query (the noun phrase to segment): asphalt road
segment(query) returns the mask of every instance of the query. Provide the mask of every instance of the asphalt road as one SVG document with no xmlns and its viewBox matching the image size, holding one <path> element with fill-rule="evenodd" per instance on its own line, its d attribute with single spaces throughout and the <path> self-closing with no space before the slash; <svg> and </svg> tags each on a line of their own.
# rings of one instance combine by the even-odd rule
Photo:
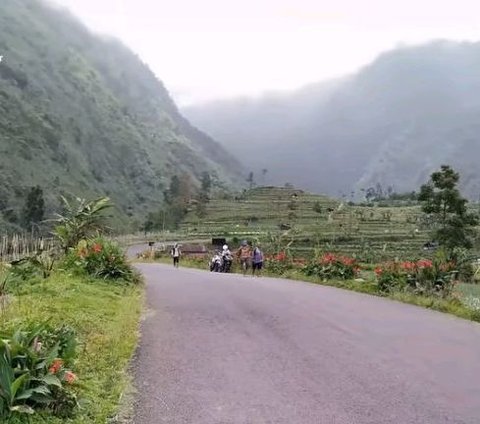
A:
<svg viewBox="0 0 480 424">
<path fill-rule="evenodd" d="M 142 325 L 142 337 L 134 366 L 138 392 L 134 424 L 183 423 L 200 424 L 266 424 L 467 423 L 480 424 L 480 326 L 448 315 L 365 295 L 304 283 L 276 279 L 217 274 L 156 264 L 140 264 L 147 281 L 148 310 Z"/>
</svg>

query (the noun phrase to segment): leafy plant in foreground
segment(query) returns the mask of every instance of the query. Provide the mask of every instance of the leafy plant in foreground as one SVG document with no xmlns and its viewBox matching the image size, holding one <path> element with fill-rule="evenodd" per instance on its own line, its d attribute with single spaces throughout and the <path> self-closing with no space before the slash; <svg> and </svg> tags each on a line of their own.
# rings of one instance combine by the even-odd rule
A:
<svg viewBox="0 0 480 424">
<path fill-rule="evenodd" d="M 75 247 L 82 240 L 104 232 L 107 228 L 103 221 L 104 217 L 103 212 L 112 206 L 109 197 L 104 197 L 89 201 L 80 198 L 76 198 L 75 203 L 71 204 L 66 198 L 62 197 L 65 211 L 63 214 L 57 214 L 57 219 L 53 220 L 57 223 L 54 230 L 54 234 L 59 240 L 64 251 L 67 252 L 69 248 Z"/>
<path fill-rule="evenodd" d="M 57 341 L 53 346 L 45 336 L 49 326 L 38 326 L 30 330 L 18 330 L 11 334 L 0 336 L 0 417 L 4 419 L 14 414 L 33 414 L 37 410 L 49 408 L 53 410 L 56 406 L 56 402 L 66 396 L 73 398 L 74 394 L 69 392 L 66 386 L 75 382 L 77 376 L 64 367 L 64 360 L 59 356 L 61 341 Z M 71 414 L 77 402 L 69 411 L 61 410 L 66 415 Z"/>
</svg>

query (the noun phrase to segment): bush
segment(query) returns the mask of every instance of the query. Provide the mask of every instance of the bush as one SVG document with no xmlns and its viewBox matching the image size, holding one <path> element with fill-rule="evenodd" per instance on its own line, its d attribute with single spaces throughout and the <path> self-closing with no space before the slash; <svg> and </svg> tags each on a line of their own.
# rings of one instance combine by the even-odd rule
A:
<svg viewBox="0 0 480 424">
<path fill-rule="evenodd" d="M 454 278 L 457 273 L 453 262 L 446 262 L 440 258 L 436 258 L 432 261 L 423 259 L 415 262 L 410 261 L 400 262 L 391 262 L 380 266 L 375 269 L 375 273 L 377 278 L 378 289 L 382 292 L 391 292 L 407 288 L 414 290 L 418 294 L 428 295 L 435 294 L 439 294 L 445 297 L 450 296 L 453 288 Z"/>
<path fill-rule="evenodd" d="M 283 275 L 287 271 L 293 268 L 293 263 L 285 252 L 283 251 L 275 255 L 271 256 L 265 258 L 265 267 L 266 271 L 270 272 L 277 275 Z"/>
<path fill-rule="evenodd" d="M 406 274 L 402 270 L 398 262 L 390 262 L 376 267 L 374 271 L 376 276 L 378 290 L 383 293 L 389 293 L 400 290 L 404 289 L 406 285 L 407 281 Z"/>
<path fill-rule="evenodd" d="M 132 283 L 136 277 L 131 266 L 128 262 L 124 253 L 117 244 L 102 238 L 97 238 L 90 240 L 81 240 L 75 249 L 71 249 L 67 255 L 65 261 L 65 267 L 81 274 L 85 274 L 95 278 L 100 278 L 116 280 L 121 279 Z"/>
<path fill-rule="evenodd" d="M 71 416 L 77 406 L 76 395 L 67 388 L 76 381 L 77 377 L 73 372 L 66 368 L 66 360 L 60 355 L 67 354 L 69 361 L 73 360 L 76 343 L 75 334 L 66 328 L 58 329 L 52 329 L 46 325 L 42 325 L 29 329 L 16 331 L 12 334 L 4 334 L 0 336 L 0 417 L 6 419 L 13 415 L 30 415 L 39 410 L 49 409 L 55 413 L 65 417 Z M 70 399 L 69 403 L 65 404 L 63 399 Z"/>
<path fill-rule="evenodd" d="M 340 256 L 330 253 L 329 253 L 322 256 L 320 259 L 314 260 L 305 266 L 302 271 L 308 276 L 314 276 L 319 277 L 324 280 L 335 279 L 347 280 L 352 279 L 357 275 L 360 269 L 355 259 L 344 256 Z"/>
</svg>

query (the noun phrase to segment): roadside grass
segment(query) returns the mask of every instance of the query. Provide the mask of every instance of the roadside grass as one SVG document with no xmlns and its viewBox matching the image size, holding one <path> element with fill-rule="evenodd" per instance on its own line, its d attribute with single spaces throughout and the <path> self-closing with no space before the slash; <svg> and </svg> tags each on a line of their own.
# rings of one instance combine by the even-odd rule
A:
<svg viewBox="0 0 480 424">
<path fill-rule="evenodd" d="M 14 424 L 26 422 L 33 424 L 42 423 L 57 424 L 67 422 L 74 424 L 86 423 L 99 424 L 112 423 L 123 393 L 129 382 L 127 368 L 137 343 L 139 331 L 138 327 L 143 301 L 143 290 L 141 286 L 75 277 L 59 271 L 46 280 L 34 279 L 19 284 L 11 288 L 12 295 L 8 306 L 0 317 L 0 331 L 19 328 L 26 324 L 48 321 L 53 325 L 69 324 L 77 331 L 79 342 L 77 360 L 73 368 L 79 379 L 77 385 L 81 408 L 74 418 L 66 421 L 46 413 L 38 414 L 29 417 L 29 421 L 14 418 L 7 420 L 7 424 Z"/>
<path fill-rule="evenodd" d="M 460 293 L 461 292 L 463 296 L 468 297 L 466 296 L 471 296 L 476 298 L 480 298 L 480 284 L 466 284 L 462 283 L 458 285 L 458 289 Z"/>
<path fill-rule="evenodd" d="M 462 299 L 472 296 L 476 296 L 480 298 L 480 285 L 464 284 L 457 285 L 457 298 L 447 299 L 435 296 L 423 296 L 410 292 L 395 292 L 386 294 L 379 291 L 375 282 L 369 277 L 372 272 L 366 272 L 362 281 L 350 280 L 322 280 L 316 277 L 307 276 L 298 270 L 287 270 L 287 271 L 281 275 L 265 271 L 261 272 L 263 276 L 282 278 L 339 288 L 386 298 L 442 312 L 451 314 L 464 319 L 480 322 L 480 309 L 470 308 L 463 303 Z M 208 266 L 205 260 L 182 258 L 180 265 L 181 267 L 194 268 L 203 270 L 207 270 Z M 142 262 L 151 262 L 170 263 L 170 258 L 161 258 L 154 260 L 142 260 Z M 233 266 L 232 273 L 242 273 L 238 266 Z"/>
</svg>

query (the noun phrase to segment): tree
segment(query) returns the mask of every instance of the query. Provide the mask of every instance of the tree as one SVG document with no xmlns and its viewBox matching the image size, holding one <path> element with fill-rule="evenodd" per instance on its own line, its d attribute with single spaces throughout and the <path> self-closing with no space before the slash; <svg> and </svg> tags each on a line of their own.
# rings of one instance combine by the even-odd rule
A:
<svg viewBox="0 0 480 424">
<path fill-rule="evenodd" d="M 36 186 L 31 188 L 27 195 L 24 207 L 22 213 L 22 221 L 24 228 L 29 229 L 34 225 L 37 225 L 44 220 L 45 206 L 42 187 Z"/>
<path fill-rule="evenodd" d="M 202 175 L 201 182 L 201 191 L 204 195 L 204 196 L 208 198 L 209 197 L 212 186 L 212 179 L 209 173 L 205 171 Z"/>
<path fill-rule="evenodd" d="M 251 189 L 255 186 L 254 173 L 251 171 L 248 176 L 246 180 L 249 184 L 249 188 Z"/>
<path fill-rule="evenodd" d="M 79 241 L 103 232 L 107 230 L 104 220 L 103 212 L 107 209 L 113 206 L 108 197 L 104 197 L 90 201 L 80 198 L 76 198 L 74 203 L 70 203 L 66 198 L 62 197 L 64 209 L 63 214 L 56 214 L 57 218 L 54 220 L 57 224 L 54 229 L 54 234 L 60 242 L 63 249 L 67 252 L 69 248 L 77 246 Z"/>
<path fill-rule="evenodd" d="M 449 165 L 442 165 L 440 170 L 431 174 L 429 182 L 421 187 L 418 199 L 422 202 L 422 210 L 432 222 L 433 226 L 433 237 L 438 241 L 440 245 L 451 251 L 456 247 L 472 248 L 471 234 L 474 226 L 478 221 L 476 216 L 468 212 L 467 205 L 468 201 L 462 197 L 457 187 L 460 178 L 458 173 L 453 170 Z"/>
<path fill-rule="evenodd" d="M 313 206 L 313 210 L 317 213 L 320 214 L 324 211 L 323 210 L 321 203 L 318 201 L 316 201 Z"/>
</svg>

